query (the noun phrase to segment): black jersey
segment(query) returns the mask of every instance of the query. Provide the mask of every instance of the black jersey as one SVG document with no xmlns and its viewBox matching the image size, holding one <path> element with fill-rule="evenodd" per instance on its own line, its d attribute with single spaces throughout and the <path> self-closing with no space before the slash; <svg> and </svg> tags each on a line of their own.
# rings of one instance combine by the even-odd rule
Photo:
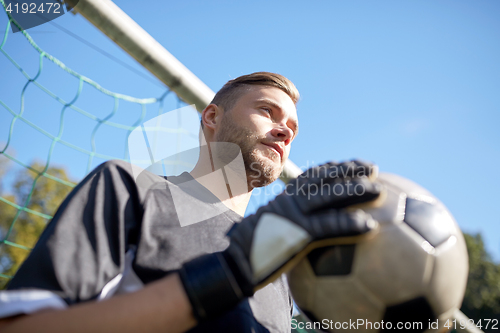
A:
<svg viewBox="0 0 500 333">
<path fill-rule="evenodd" d="M 134 173 L 130 164 L 118 161 L 109 161 L 99 166 L 80 183 L 74 189 L 61 205 L 29 256 L 9 284 L 7 290 L 0 292 L 0 318 L 50 308 L 61 309 L 76 303 L 94 300 L 103 300 L 118 294 L 136 291 L 148 283 L 161 278 L 179 269 L 183 263 L 200 255 L 224 250 L 229 244 L 226 234 L 230 227 L 241 220 L 241 216 L 228 209 L 209 191 L 198 183 L 187 173 L 166 179 L 144 171 Z M 290 332 L 292 303 L 283 277 L 259 291 L 252 297 L 243 301 L 233 310 L 221 317 L 202 324 L 191 332 Z M 208 212 L 208 218 L 186 224 L 179 220 L 179 212 L 190 212 L 194 215 L 203 216 L 200 212 Z"/>
</svg>

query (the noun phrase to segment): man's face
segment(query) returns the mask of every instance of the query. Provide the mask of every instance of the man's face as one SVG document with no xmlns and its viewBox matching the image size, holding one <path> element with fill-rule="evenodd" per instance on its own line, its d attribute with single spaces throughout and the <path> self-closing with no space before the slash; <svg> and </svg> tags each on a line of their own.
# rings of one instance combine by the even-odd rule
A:
<svg viewBox="0 0 500 333">
<path fill-rule="evenodd" d="M 284 92 L 278 88 L 265 86 L 249 86 L 242 94 L 231 109 L 224 112 L 221 123 L 215 134 L 215 142 L 231 142 L 240 145 L 247 174 L 248 185 L 252 188 L 267 185 L 278 178 L 289 155 L 291 143 L 298 131 L 298 125 L 296 108 L 290 97 Z"/>
</svg>

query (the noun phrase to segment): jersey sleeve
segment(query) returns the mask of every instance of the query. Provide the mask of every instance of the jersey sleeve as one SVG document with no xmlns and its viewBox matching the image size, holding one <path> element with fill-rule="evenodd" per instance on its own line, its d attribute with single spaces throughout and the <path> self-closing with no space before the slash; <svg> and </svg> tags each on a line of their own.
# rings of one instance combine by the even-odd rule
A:
<svg viewBox="0 0 500 333">
<path fill-rule="evenodd" d="M 99 166 L 82 181 L 66 198 L 42 234 L 37 244 L 4 291 L 0 291 L 0 318 L 25 313 L 30 313 L 49 308 L 63 308 L 75 303 L 101 298 L 116 284 L 126 268 L 127 252 L 134 247 L 137 241 L 143 210 L 141 202 L 141 192 L 133 177 L 130 164 L 118 161 L 110 161 Z"/>
</svg>

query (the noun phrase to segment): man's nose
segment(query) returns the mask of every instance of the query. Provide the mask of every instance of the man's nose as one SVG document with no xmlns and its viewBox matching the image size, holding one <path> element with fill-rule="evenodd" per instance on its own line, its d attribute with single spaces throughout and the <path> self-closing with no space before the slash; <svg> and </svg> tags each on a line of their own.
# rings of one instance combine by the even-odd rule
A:
<svg viewBox="0 0 500 333">
<path fill-rule="evenodd" d="M 292 136 L 293 138 L 293 131 L 288 127 L 284 125 L 282 125 L 274 128 L 271 132 L 272 135 L 280 141 L 284 141 L 286 147 L 291 141 Z"/>
</svg>

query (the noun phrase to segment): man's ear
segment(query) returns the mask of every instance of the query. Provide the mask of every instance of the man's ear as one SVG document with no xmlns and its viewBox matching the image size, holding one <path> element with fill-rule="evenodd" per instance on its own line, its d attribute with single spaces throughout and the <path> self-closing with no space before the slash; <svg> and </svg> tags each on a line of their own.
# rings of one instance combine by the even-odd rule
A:
<svg viewBox="0 0 500 333">
<path fill-rule="evenodd" d="M 202 112 L 201 117 L 204 127 L 206 127 L 214 131 L 217 127 L 218 126 L 221 119 L 222 113 L 222 109 L 216 105 L 214 104 L 209 104 Z"/>
</svg>

